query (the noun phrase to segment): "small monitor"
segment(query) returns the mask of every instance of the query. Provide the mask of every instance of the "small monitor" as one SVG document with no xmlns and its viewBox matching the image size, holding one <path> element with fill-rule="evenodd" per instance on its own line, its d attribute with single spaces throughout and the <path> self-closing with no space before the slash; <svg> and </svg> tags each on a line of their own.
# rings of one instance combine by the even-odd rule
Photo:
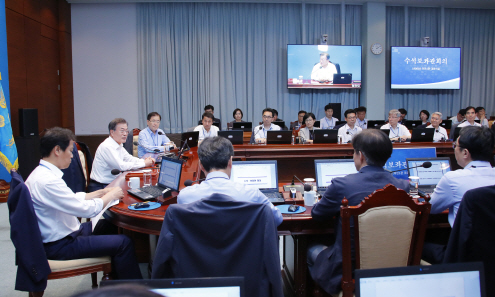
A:
<svg viewBox="0 0 495 297">
<path fill-rule="evenodd" d="M 278 189 L 278 181 L 277 160 L 269 160 L 267 161 L 233 161 L 230 180 L 247 185 L 256 187 L 260 189 Z"/>
<path fill-rule="evenodd" d="M 412 130 L 412 133 L 411 142 L 432 142 L 434 137 L 435 129 L 433 128 L 417 128 Z"/>
<path fill-rule="evenodd" d="M 182 160 L 165 157 L 162 157 L 162 164 L 161 162 L 160 172 L 158 180 L 158 185 L 163 188 L 169 188 L 172 190 L 178 191 L 179 189 L 181 175 L 182 167 Z"/>
</svg>

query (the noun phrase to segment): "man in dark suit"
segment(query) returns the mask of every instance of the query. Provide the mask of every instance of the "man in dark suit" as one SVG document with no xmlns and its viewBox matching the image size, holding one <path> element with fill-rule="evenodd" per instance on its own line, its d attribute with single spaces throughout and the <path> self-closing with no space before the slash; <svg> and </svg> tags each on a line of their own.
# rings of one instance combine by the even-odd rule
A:
<svg viewBox="0 0 495 297">
<path fill-rule="evenodd" d="M 385 171 L 383 167 L 392 154 L 393 147 L 387 136 L 382 132 L 375 129 L 367 129 L 354 136 L 352 143 L 354 150 L 353 157 L 356 169 L 360 172 L 342 177 L 333 179 L 331 184 L 327 189 L 320 202 L 315 205 L 312 210 L 312 217 L 316 220 L 329 220 L 336 216 L 335 231 L 335 243 L 331 246 L 326 246 L 322 244 L 313 244 L 308 250 L 308 265 L 312 277 L 327 293 L 336 294 L 341 290 L 342 264 L 342 241 L 340 211 L 341 202 L 344 197 L 348 199 L 350 206 L 358 205 L 365 197 L 388 184 L 392 184 L 398 188 L 409 191 L 409 185 L 408 181 L 394 178 L 389 172 Z"/>
</svg>

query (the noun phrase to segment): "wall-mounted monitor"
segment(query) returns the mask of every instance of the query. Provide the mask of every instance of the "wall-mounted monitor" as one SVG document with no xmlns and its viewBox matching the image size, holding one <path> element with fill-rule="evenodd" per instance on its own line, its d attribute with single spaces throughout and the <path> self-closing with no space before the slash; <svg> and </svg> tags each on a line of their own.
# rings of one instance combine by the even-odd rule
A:
<svg viewBox="0 0 495 297">
<path fill-rule="evenodd" d="M 327 45 L 287 45 L 287 82 L 288 88 L 314 88 L 318 89 L 325 88 L 361 88 L 361 46 Z"/>
<path fill-rule="evenodd" d="M 391 47 L 391 89 L 460 89 L 461 52 L 461 48 L 418 47 Z"/>
</svg>

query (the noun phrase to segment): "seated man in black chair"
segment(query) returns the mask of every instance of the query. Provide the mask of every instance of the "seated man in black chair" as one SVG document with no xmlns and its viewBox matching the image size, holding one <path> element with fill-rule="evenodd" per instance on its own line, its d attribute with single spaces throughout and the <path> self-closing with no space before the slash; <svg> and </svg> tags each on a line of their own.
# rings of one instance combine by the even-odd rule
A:
<svg viewBox="0 0 495 297">
<path fill-rule="evenodd" d="M 142 278 L 134 251 L 133 244 L 126 235 L 105 235 L 111 233 L 116 233 L 116 227 L 104 220 L 100 220 L 93 231 L 91 222 L 81 224 L 77 217 L 89 218 L 96 216 L 110 201 L 124 197 L 120 187 L 107 188 L 90 193 L 79 192 L 75 194 L 61 178 L 63 174 L 61 170 L 68 167 L 73 156 L 74 140 L 75 136 L 70 130 L 56 127 L 48 130 L 40 141 L 41 155 L 40 165 L 31 173 L 25 183 L 30 192 L 47 258 L 51 260 L 68 260 L 92 257 L 111 256 L 112 260 L 113 270 L 118 278 L 125 279 Z"/>
<path fill-rule="evenodd" d="M 354 136 L 352 143 L 354 150 L 353 160 L 358 173 L 348 175 L 344 177 L 334 178 L 319 203 L 315 204 L 312 210 L 312 217 L 316 220 L 330 220 L 336 216 L 335 229 L 335 243 L 331 246 L 320 244 L 311 245 L 308 250 L 308 266 L 312 277 L 327 293 L 336 294 L 340 291 L 342 274 L 342 230 L 340 216 L 340 209 L 342 198 L 347 198 L 350 206 L 358 205 L 363 199 L 378 189 L 382 189 L 386 184 L 391 184 L 405 191 L 409 191 L 409 181 L 397 179 L 382 168 L 392 153 L 393 147 L 387 136 L 382 132 L 375 129 L 367 129 Z"/>
</svg>

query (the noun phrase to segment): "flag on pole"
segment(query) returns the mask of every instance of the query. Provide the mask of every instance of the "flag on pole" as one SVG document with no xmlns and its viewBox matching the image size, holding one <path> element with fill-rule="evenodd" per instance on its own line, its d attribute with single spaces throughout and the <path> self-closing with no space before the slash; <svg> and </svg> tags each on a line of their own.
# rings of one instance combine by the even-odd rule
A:
<svg viewBox="0 0 495 297">
<path fill-rule="evenodd" d="M 0 178 L 8 182 L 11 180 L 10 171 L 13 168 L 18 169 L 18 156 L 16 146 L 14 141 L 10 116 L 10 95 L 9 90 L 8 67 L 7 44 L 6 22 L 5 7 L 5 0 L 0 0 Z"/>
</svg>

